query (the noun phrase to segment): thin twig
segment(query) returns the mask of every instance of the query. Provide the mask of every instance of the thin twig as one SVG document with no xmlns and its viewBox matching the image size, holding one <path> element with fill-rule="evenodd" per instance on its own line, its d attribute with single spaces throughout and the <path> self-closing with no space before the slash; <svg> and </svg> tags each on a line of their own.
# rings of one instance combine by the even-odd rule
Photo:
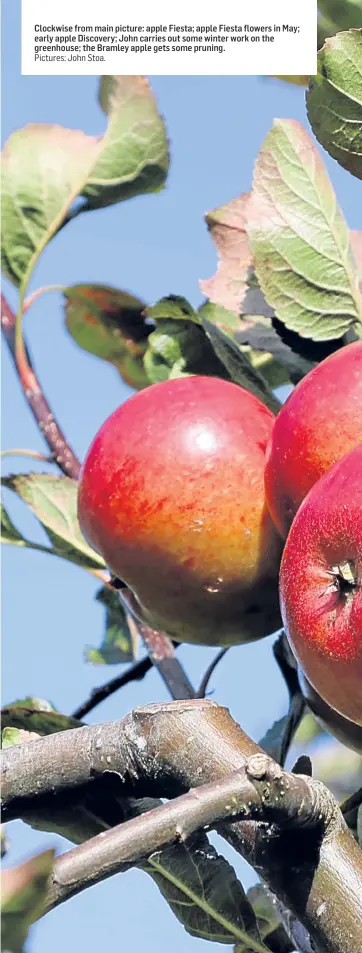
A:
<svg viewBox="0 0 362 953">
<path fill-rule="evenodd" d="M 289 709 L 284 732 L 281 738 L 279 752 L 277 759 L 280 764 L 284 766 L 290 746 L 304 713 L 306 704 L 300 688 L 296 664 L 288 644 L 285 633 L 282 631 L 279 637 L 273 646 L 273 654 L 286 685 L 289 695 Z"/>
<path fill-rule="evenodd" d="M 16 316 L 5 298 L 1 294 L 1 326 L 11 355 L 14 362 L 25 397 L 38 425 L 43 437 L 52 453 L 54 460 L 65 475 L 78 479 L 81 465 L 79 460 L 69 445 L 57 422 L 43 393 L 39 382 L 35 374 L 26 345 L 22 351 L 21 364 L 16 354 L 15 341 L 15 332 Z"/>
<path fill-rule="evenodd" d="M 149 656 L 147 656 L 130 667 L 122 674 L 115 677 L 102 686 L 97 688 L 92 691 L 90 697 L 73 712 L 72 717 L 81 720 L 103 701 L 107 698 L 126 685 L 133 681 L 141 680 L 147 673 L 152 668 L 153 664 Z"/>
<path fill-rule="evenodd" d="M 208 684 L 213 673 L 219 663 L 228 651 L 229 647 L 223 647 L 217 654 L 211 662 L 205 672 L 196 695 L 197 698 L 203 698 L 205 697 Z"/>
</svg>

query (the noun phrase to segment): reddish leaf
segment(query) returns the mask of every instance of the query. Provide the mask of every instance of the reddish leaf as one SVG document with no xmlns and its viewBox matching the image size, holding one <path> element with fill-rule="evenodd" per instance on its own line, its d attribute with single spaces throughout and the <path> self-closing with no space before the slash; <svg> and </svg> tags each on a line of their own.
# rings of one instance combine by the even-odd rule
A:
<svg viewBox="0 0 362 953">
<path fill-rule="evenodd" d="M 239 315 L 243 310 L 243 300 L 248 287 L 247 280 L 252 272 L 252 257 L 246 233 L 246 209 L 249 198 L 249 193 L 244 193 L 220 208 L 206 214 L 205 218 L 212 237 L 215 243 L 220 260 L 216 273 L 212 278 L 198 282 L 201 290 L 211 301 Z"/>
</svg>

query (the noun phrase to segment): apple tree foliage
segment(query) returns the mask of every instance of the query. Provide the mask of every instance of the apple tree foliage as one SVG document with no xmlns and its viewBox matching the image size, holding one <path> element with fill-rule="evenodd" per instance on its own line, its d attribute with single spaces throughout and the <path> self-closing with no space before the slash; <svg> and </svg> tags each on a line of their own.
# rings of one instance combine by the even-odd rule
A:
<svg viewBox="0 0 362 953">
<path fill-rule="evenodd" d="M 327 354 L 362 335 L 362 233 L 348 228 L 323 161 L 323 149 L 354 176 L 362 180 L 362 5 L 360 0 L 324 0 L 319 5 L 319 48 L 317 76 L 283 78 L 306 85 L 306 124 L 292 120 L 275 120 L 256 159 L 249 192 L 206 214 L 206 225 L 218 253 L 216 274 L 199 282 L 206 301 L 196 310 L 182 297 L 170 295 L 152 304 L 125 290 L 94 283 L 61 287 L 66 331 L 83 349 L 110 363 L 134 390 L 174 377 L 200 373 L 229 379 L 253 392 L 276 414 L 280 405 L 274 391 L 281 384 L 294 385 Z M 20 375 L 28 357 L 22 329 L 22 316 L 47 287 L 29 295 L 28 286 L 39 257 L 51 239 L 75 217 L 164 187 L 170 163 L 166 129 L 149 85 L 144 77 L 106 76 L 100 82 L 99 101 L 108 123 L 102 138 L 54 125 L 31 124 L 11 135 L 3 152 L 2 266 L 4 275 L 18 291 L 18 314 L 6 336 Z M 288 953 L 293 947 L 266 888 L 260 883 L 246 895 L 231 865 L 212 848 L 205 834 L 198 834 L 187 846 L 169 847 L 150 858 L 143 867 L 190 935 L 230 945 L 238 953 L 262 948 L 277 953 Z M 23 500 L 46 531 L 48 547 L 27 539 L 2 505 L 2 541 L 13 546 L 43 551 L 71 562 L 102 581 L 96 597 L 105 608 L 105 629 L 101 645 L 86 648 L 86 660 L 98 665 L 132 663 L 139 652 L 138 640 L 115 591 L 108 588 L 107 567 L 81 536 L 76 514 L 77 475 L 52 448 L 51 463 L 47 473 L 26 472 L 2 477 L 3 487 Z M 285 657 L 281 664 L 292 692 L 289 713 L 270 729 L 260 745 L 282 764 L 293 737 L 297 755 L 309 745 L 315 753 L 314 772 L 328 783 L 340 801 L 349 798 L 344 814 L 356 837 L 361 839 L 362 809 L 352 792 L 361 783 L 362 763 L 358 755 L 334 744 L 314 747 L 321 730 L 310 712 L 302 715 L 292 664 Z M 49 850 L 6 874 L 3 893 L 3 946 L 14 953 L 21 950 L 30 924 L 39 916 L 54 853 Z M 126 809 L 115 797 L 106 803 L 92 791 L 68 815 L 34 818 L 34 826 L 59 831 L 78 844 L 104 829 L 104 825 L 147 810 L 159 802 L 145 798 Z M 7 705 L 3 712 L 3 748 L 81 725 L 79 719 L 57 712 L 48 702 L 28 697 Z M 43 407 L 33 402 L 32 411 L 40 422 Z"/>
</svg>

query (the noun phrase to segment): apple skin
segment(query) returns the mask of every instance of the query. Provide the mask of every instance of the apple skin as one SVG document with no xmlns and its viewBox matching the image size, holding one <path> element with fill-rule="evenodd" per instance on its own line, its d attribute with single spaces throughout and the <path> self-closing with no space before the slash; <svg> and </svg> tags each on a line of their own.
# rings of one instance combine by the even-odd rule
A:
<svg viewBox="0 0 362 953">
<path fill-rule="evenodd" d="M 311 488 L 326 470 L 362 441 L 362 341 L 357 341 L 339 349 L 318 365 L 298 383 L 278 414 L 267 454 L 265 477 L 266 498 L 268 507 L 276 526 L 284 539 L 287 535 L 292 521 L 301 503 Z"/>
<path fill-rule="evenodd" d="M 339 714 L 327 704 L 315 690 L 299 668 L 298 672 L 298 676 L 303 696 L 312 712 L 322 728 L 346 746 L 359 753 L 362 753 L 362 726 L 358 725 Z"/>
<path fill-rule="evenodd" d="M 214 645 L 235 644 L 267 636 L 281 626 L 278 590 L 278 577 L 282 545 L 266 507 L 264 485 L 265 450 L 276 418 L 258 399 L 240 387 L 217 378 L 192 376 L 154 384 L 127 400 L 106 421 L 94 439 L 81 469 L 78 502 L 79 521 L 85 538 L 102 555 L 111 571 L 125 582 L 131 591 L 130 606 L 140 619 L 180 641 Z"/>
<path fill-rule="evenodd" d="M 281 610 L 286 633 L 293 652 L 307 679 L 323 700 L 340 714 L 362 726 L 362 443 L 334 465 L 314 486 L 302 504 L 294 520 L 284 549 L 280 574 L 280 590 Z"/>
</svg>

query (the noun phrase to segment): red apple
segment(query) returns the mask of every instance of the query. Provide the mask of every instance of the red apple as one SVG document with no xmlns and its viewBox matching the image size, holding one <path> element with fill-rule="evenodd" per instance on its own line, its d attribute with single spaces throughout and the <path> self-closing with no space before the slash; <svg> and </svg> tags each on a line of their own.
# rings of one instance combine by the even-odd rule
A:
<svg viewBox="0 0 362 953">
<path fill-rule="evenodd" d="M 255 397 L 235 384 L 217 378 L 190 376 L 150 386 L 121 405 L 102 426 L 91 445 L 82 468 L 79 487 L 79 518 L 82 531 L 92 546 L 102 554 L 111 571 L 125 582 L 133 594 L 133 610 L 147 623 L 170 634 L 175 640 L 215 645 L 237 643 L 266 636 L 281 625 L 277 580 L 282 546 L 266 507 L 264 495 L 265 452 L 274 422 L 273 414 Z"/>
<path fill-rule="evenodd" d="M 303 695 L 307 702 L 310 709 L 321 726 L 324 730 L 333 735 L 342 743 L 358 753 L 362 753 L 362 726 L 357 724 L 342 716 L 327 704 L 315 690 L 305 677 L 300 668 L 298 674 Z"/>
<path fill-rule="evenodd" d="M 303 499 L 322 474 L 350 450 L 362 441 L 362 340 L 339 349 L 314 368 L 296 387 L 289 397 L 277 417 L 268 451 L 265 475 L 266 499 L 271 515 L 281 535 L 286 538 L 293 519 Z"/>
<path fill-rule="evenodd" d="M 281 610 L 285 628 L 292 649 L 306 677 L 324 701 L 339 713 L 357 724 L 362 726 L 362 443 L 345 456 L 320 478 L 304 500 L 293 522 L 285 547 L 281 566 L 280 581 Z"/>
</svg>

